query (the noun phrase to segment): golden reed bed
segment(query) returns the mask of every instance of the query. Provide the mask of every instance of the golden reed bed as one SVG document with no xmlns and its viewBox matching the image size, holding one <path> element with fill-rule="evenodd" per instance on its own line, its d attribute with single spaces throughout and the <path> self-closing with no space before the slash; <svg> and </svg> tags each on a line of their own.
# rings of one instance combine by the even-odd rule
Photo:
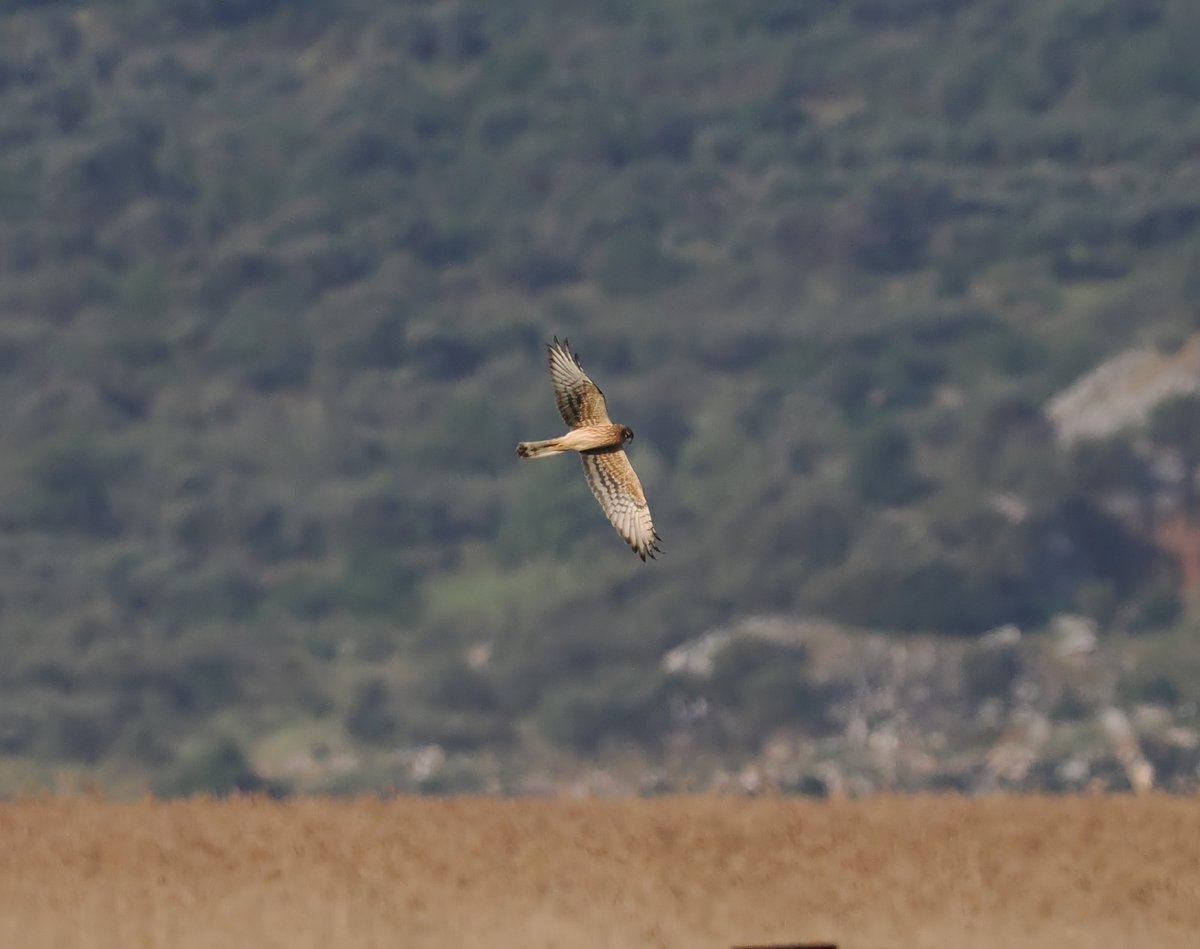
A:
<svg viewBox="0 0 1200 949">
<path fill-rule="evenodd" d="M 58 947 L 513 947 L 727 947 L 736 943 L 830 939 L 847 949 L 919 947 L 1200 947 L 1200 800 L 1151 796 L 1142 798 L 880 798 L 849 802 L 700 798 L 606 801 L 452 799 L 256 800 L 115 803 L 92 799 L 45 799 L 0 804 L 0 947 Z"/>
</svg>

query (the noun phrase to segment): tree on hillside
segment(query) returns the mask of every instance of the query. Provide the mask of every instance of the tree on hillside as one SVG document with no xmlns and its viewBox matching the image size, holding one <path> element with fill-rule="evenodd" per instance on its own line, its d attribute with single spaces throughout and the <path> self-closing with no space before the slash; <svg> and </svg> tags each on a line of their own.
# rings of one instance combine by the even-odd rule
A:
<svg viewBox="0 0 1200 949">
<path fill-rule="evenodd" d="M 1200 520 L 1200 495 L 1197 488 L 1197 475 L 1200 470 L 1200 393 L 1189 393 L 1174 397 L 1161 403 L 1154 411 L 1150 420 L 1150 434 L 1155 444 L 1177 454 L 1182 468 L 1181 497 L 1184 512 L 1189 521 L 1194 523 Z"/>
<path fill-rule="evenodd" d="M 1144 533 L 1152 532 L 1154 527 L 1154 498 L 1155 480 L 1152 468 L 1147 459 L 1124 434 L 1116 434 L 1104 438 L 1088 439 L 1074 446 L 1070 459 L 1070 474 L 1077 487 L 1086 494 L 1097 496 L 1131 494 L 1137 498 L 1139 527 Z"/>
</svg>

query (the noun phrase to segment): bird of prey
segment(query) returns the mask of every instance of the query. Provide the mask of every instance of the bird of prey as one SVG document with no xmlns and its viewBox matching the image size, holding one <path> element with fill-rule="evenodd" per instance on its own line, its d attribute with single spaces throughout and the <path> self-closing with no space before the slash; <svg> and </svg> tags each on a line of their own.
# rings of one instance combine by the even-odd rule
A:
<svg viewBox="0 0 1200 949">
<path fill-rule="evenodd" d="M 641 484 L 623 448 L 625 442 L 633 439 L 634 433 L 628 426 L 611 422 L 603 393 L 584 372 L 578 357 L 570 349 L 566 340 L 555 339 L 548 345 L 549 367 L 558 409 L 569 430 L 559 438 L 518 443 L 516 451 L 520 458 L 538 458 L 568 451 L 579 452 L 590 488 L 609 520 L 623 539 L 643 561 L 661 552 L 659 540 Z"/>
</svg>

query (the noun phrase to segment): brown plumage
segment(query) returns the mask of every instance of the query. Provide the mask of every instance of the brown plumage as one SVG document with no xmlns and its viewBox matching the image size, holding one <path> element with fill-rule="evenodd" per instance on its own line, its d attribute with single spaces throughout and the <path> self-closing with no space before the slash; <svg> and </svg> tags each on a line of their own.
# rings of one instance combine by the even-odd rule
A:
<svg viewBox="0 0 1200 949">
<path fill-rule="evenodd" d="M 610 521 L 624 540 L 643 561 L 662 551 L 641 484 L 623 448 L 624 443 L 634 437 L 630 427 L 611 422 L 603 394 L 584 372 L 578 358 L 570 349 L 566 340 L 555 339 L 548 346 L 550 371 L 557 407 L 570 430 L 560 438 L 518 443 L 517 453 L 520 458 L 539 458 L 567 451 L 579 451 L 589 486 Z"/>
</svg>

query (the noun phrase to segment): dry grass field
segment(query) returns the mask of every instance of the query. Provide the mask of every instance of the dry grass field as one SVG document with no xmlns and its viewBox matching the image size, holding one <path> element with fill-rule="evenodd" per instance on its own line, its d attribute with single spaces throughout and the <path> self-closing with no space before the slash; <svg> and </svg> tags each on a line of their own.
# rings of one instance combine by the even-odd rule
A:
<svg viewBox="0 0 1200 949">
<path fill-rule="evenodd" d="M 847 949 L 1106 946 L 1195 947 L 1200 939 L 1200 800 L 1153 797 L 1072 799 L 879 798 L 859 801 L 705 798 L 607 801 L 453 799 L 113 802 L 85 798 L 24 800 L 0 805 L 0 945 L 16 947 L 482 947 L 727 947 L 736 943 L 830 939 Z"/>
</svg>

